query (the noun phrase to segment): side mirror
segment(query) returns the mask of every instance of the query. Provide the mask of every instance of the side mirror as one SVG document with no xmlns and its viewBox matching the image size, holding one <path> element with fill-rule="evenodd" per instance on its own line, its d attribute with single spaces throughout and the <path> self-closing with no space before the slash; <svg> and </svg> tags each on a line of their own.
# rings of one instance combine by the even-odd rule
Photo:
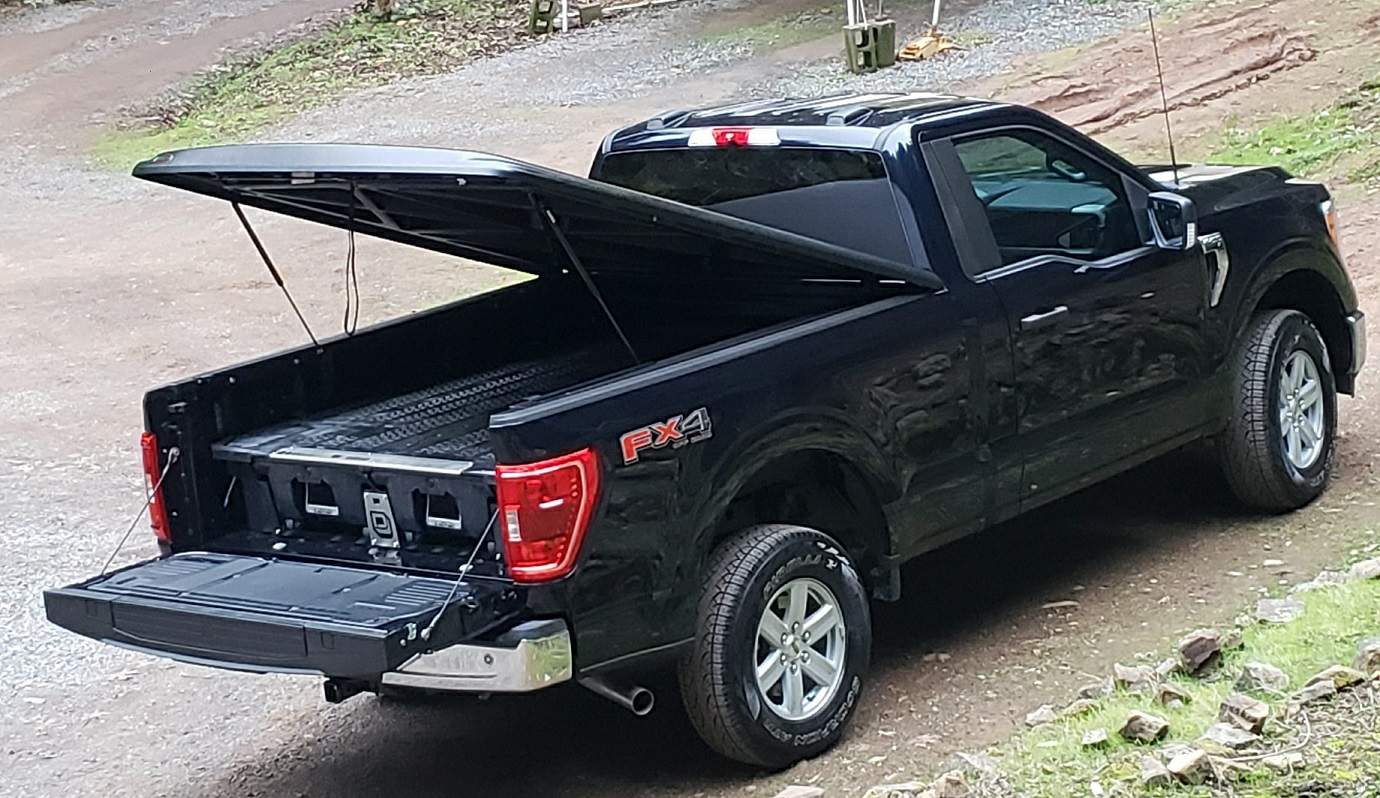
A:
<svg viewBox="0 0 1380 798">
<path fill-rule="evenodd" d="M 1148 197 L 1148 213 L 1150 225 L 1156 245 L 1162 249 L 1180 251 L 1189 249 L 1197 244 L 1197 221 L 1196 208 L 1191 200 L 1178 194 L 1170 192 L 1151 192 Z"/>
</svg>

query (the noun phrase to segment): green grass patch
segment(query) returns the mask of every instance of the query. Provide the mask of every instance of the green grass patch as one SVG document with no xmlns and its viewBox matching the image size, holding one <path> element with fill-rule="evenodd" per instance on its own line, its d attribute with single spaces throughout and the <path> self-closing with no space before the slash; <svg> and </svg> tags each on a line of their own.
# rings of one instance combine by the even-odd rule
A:
<svg viewBox="0 0 1380 798">
<path fill-rule="evenodd" d="M 300 39 L 271 46 L 262 52 L 209 71 L 193 82 L 187 91 L 157 108 L 149 115 L 163 117 L 163 124 L 110 132 L 96 141 L 92 153 L 101 162 L 122 167 L 166 149 L 238 141 L 267 125 L 322 104 L 348 90 L 371 87 L 414 76 L 438 74 L 487 53 L 509 47 L 525 35 L 526 4 L 515 0 L 411 0 L 393 18 L 382 18 L 360 9 Z"/>
<path fill-rule="evenodd" d="M 828 7 L 785 16 L 704 36 L 706 41 L 744 44 L 755 51 L 779 50 L 836 33 L 841 36 L 844 22 L 842 12 Z"/>
<path fill-rule="evenodd" d="M 1360 639 L 1380 632 L 1380 581 L 1355 582 L 1302 595 L 1307 608 L 1302 619 L 1283 626 L 1253 626 L 1244 632 L 1244 649 L 1226 654 L 1220 667 L 1207 678 L 1173 677 L 1172 682 L 1192 696 L 1191 703 L 1175 708 L 1161 707 L 1145 696 L 1120 692 L 1101 700 L 1092 713 L 1024 732 L 991 753 L 1015 795 L 1056 798 L 1088 794 L 1096 781 L 1111 795 L 1217 795 L 1209 788 L 1175 788 L 1146 793 L 1139 785 L 1139 760 L 1153 748 L 1122 741 L 1116 733 L 1132 710 L 1144 710 L 1168 719 L 1170 727 L 1169 741 L 1192 743 L 1215 721 L 1219 705 L 1233 688 L 1243 662 L 1264 661 L 1284 670 L 1291 677 L 1291 689 L 1296 689 L 1314 674 L 1332 664 L 1350 664 Z M 1234 786 L 1235 795 L 1265 797 L 1301 794 L 1293 791 L 1308 783 L 1344 786 L 1358 779 L 1371 778 L 1380 784 L 1380 732 L 1372 724 L 1355 724 L 1355 735 L 1340 734 L 1322 740 L 1315 734 L 1308 767 L 1285 780 L 1259 769 Z M 1099 727 L 1107 729 L 1112 742 L 1104 749 L 1085 749 L 1081 743 L 1084 733 Z M 1279 717 L 1284 705 L 1283 697 L 1260 695 Z M 1280 733 L 1281 726 L 1267 727 L 1267 736 Z M 1340 697 L 1333 702 L 1340 709 L 1344 699 Z"/>
<path fill-rule="evenodd" d="M 1335 105 L 1310 114 L 1278 116 L 1253 129 L 1234 124 L 1227 128 L 1213 146 L 1209 157 L 1213 162 L 1235 164 L 1279 164 L 1298 176 L 1314 179 L 1344 178 L 1360 183 L 1380 176 L 1380 79 L 1373 79 L 1350 92 Z"/>
</svg>

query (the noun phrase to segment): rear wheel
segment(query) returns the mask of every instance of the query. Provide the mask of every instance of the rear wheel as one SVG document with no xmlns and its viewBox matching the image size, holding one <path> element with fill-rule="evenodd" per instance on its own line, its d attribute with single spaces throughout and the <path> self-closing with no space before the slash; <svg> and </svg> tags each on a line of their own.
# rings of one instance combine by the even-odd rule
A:
<svg viewBox="0 0 1380 798">
<path fill-rule="evenodd" d="M 698 607 L 697 637 L 679 669 L 682 695 L 691 721 L 709 745 L 726 756 L 750 764 L 781 768 L 817 754 L 837 743 L 856 706 L 869 660 L 871 629 L 867 596 L 856 571 L 836 541 L 817 531 L 800 526 L 772 525 L 751 527 L 714 550 Z"/>
<path fill-rule="evenodd" d="M 1222 466 L 1234 494 L 1250 508 L 1270 512 L 1282 512 L 1304 506 L 1322 493 L 1329 478 L 1335 449 L 1336 391 L 1328 354 L 1321 335 L 1306 315 L 1290 309 L 1261 313 L 1251 320 L 1237 354 L 1233 379 L 1233 410 L 1221 448 Z"/>
</svg>

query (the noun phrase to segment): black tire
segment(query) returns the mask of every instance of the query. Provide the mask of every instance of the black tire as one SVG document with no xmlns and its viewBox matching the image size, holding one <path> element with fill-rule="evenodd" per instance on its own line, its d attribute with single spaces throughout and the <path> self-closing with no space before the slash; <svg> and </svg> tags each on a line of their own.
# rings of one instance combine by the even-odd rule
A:
<svg viewBox="0 0 1380 798">
<path fill-rule="evenodd" d="M 697 635 L 679 667 L 679 682 L 687 713 L 700 736 L 717 752 L 740 762 L 777 769 L 818 754 L 837 743 L 857 706 L 870 656 L 871 636 L 870 613 L 866 592 L 856 571 L 839 544 L 819 531 L 793 525 L 765 525 L 748 528 L 720 545 L 710 557 L 697 613 Z M 832 592 L 844 624 L 843 676 L 832 698 L 806 720 L 792 721 L 777 715 L 759 689 L 755 674 L 758 646 L 758 623 L 768 602 L 784 584 L 800 578 L 817 580 Z"/>
<path fill-rule="evenodd" d="M 1250 320 L 1237 350 L 1231 378 L 1232 404 L 1226 430 L 1219 447 L 1222 467 L 1231 490 L 1249 509 L 1277 513 L 1297 509 L 1316 499 L 1327 486 L 1335 453 L 1336 389 L 1327 350 L 1320 333 L 1305 314 L 1291 309 L 1262 312 Z M 1310 466 L 1300 468 L 1290 461 L 1282 438 L 1284 430 L 1277 403 L 1281 392 L 1281 374 L 1289 358 L 1298 350 L 1307 353 L 1316 365 L 1321 386 L 1324 417 L 1322 449 Z"/>
</svg>

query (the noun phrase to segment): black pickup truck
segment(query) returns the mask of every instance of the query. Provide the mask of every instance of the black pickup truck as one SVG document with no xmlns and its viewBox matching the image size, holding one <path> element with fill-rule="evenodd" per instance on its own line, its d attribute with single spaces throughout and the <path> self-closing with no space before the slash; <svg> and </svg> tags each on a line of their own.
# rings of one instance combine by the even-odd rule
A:
<svg viewBox="0 0 1380 798">
<path fill-rule="evenodd" d="M 319 144 L 232 146 L 168 152 L 136 166 L 134 176 L 209 196 L 247 206 L 528 273 L 536 279 L 157 389 L 146 395 L 142 445 L 152 525 L 165 556 L 44 593 L 52 622 L 95 639 L 184 661 L 238 670 L 324 675 L 328 700 L 387 690 L 524 692 L 574 680 L 644 714 L 654 701 L 638 675 L 675 661 L 687 714 L 713 748 L 743 762 L 782 767 L 834 744 L 858 705 L 872 645 L 868 602 L 897 598 L 905 561 L 1201 438 L 1217 445 L 1226 479 L 1247 508 L 1274 513 L 1300 507 L 1321 494 L 1333 460 L 1338 393 L 1351 394 L 1366 355 L 1363 316 L 1341 261 L 1329 191 L 1274 168 L 1137 166 L 1032 109 L 944 95 L 875 95 L 772 101 L 665 114 L 609 135 L 585 179 L 490 155 L 441 149 Z"/>
</svg>

